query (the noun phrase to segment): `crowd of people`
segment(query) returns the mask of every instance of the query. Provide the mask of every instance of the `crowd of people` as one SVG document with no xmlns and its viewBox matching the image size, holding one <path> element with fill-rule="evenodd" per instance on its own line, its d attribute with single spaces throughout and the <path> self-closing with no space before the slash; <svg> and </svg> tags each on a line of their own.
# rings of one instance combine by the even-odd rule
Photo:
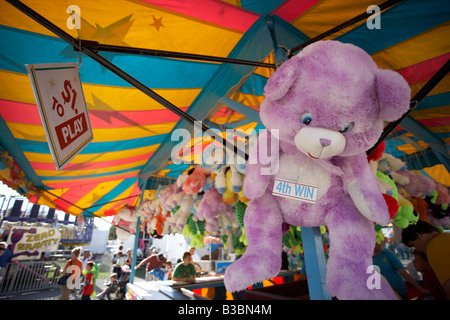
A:
<svg viewBox="0 0 450 320">
<path fill-rule="evenodd" d="M 124 256 L 121 245 L 118 252 L 112 257 L 112 268 L 109 280 L 105 282 L 105 289 L 100 293 L 95 295 L 95 273 L 91 271 L 95 266 L 92 256 L 89 250 L 85 250 L 81 257 L 81 247 L 76 248 L 71 251 L 71 257 L 66 263 L 60 274 L 71 274 L 67 283 L 61 285 L 61 300 L 69 300 L 71 294 L 81 293 L 81 300 L 90 300 L 92 296 L 100 300 L 106 299 L 113 300 L 115 295 L 121 299 L 124 297 L 126 284 L 129 282 L 129 277 L 132 265 L 132 252 L 129 248 Z M 145 280 L 149 281 L 170 280 L 188 282 L 193 282 L 198 274 L 204 272 L 198 265 L 194 263 L 192 257 L 196 248 L 191 248 L 190 252 L 185 252 L 174 268 L 172 268 L 172 263 L 165 258 L 163 254 L 159 254 L 155 248 L 152 248 L 150 255 L 135 266 L 135 271 L 145 264 Z"/>
<path fill-rule="evenodd" d="M 129 280 L 132 261 L 131 249 L 128 249 L 124 257 L 121 246 L 112 259 L 112 271 L 109 277 L 109 281 L 105 282 L 105 289 L 100 294 L 96 294 L 96 288 L 95 283 L 98 272 L 99 265 L 94 262 L 92 255 L 88 249 L 84 251 L 82 257 L 80 257 L 81 251 L 81 247 L 71 250 L 71 257 L 66 263 L 61 272 L 62 275 L 71 275 L 66 283 L 61 283 L 61 291 L 60 300 L 69 300 L 72 293 L 76 295 L 81 292 L 81 300 L 91 300 L 91 296 L 101 300 L 106 297 L 111 301 L 113 298 L 112 294 L 116 294 L 115 299 L 122 299 L 125 294 L 125 287 Z"/>
</svg>

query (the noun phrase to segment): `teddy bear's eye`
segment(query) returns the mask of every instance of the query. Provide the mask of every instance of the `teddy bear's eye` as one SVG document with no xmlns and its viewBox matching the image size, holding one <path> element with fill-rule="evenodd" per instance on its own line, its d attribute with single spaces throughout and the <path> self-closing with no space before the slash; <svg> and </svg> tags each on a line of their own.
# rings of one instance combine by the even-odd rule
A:
<svg viewBox="0 0 450 320">
<path fill-rule="evenodd" d="M 352 128 L 354 124 L 354 122 L 351 122 L 345 129 L 341 130 L 339 130 L 339 132 L 344 133 L 352 129 Z"/>
<path fill-rule="evenodd" d="M 301 119 L 302 123 L 308 125 L 310 124 L 312 120 L 311 113 L 304 113 L 303 115 L 302 113 Z"/>
</svg>

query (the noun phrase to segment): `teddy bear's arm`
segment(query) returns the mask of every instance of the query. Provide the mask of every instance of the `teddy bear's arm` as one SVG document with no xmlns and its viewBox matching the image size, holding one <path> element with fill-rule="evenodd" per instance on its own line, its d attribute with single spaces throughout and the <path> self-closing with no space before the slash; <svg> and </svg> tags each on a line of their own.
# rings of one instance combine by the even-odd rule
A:
<svg viewBox="0 0 450 320">
<path fill-rule="evenodd" d="M 365 154 L 342 158 L 342 162 L 341 167 L 344 173 L 343 179 L 344 187 L 350 196 L 358 210 L 368 219 L 382 225 L 387 225 L 389 221 L 389 213 L 387 205 L 378 186 L 376 178 L 370 168 Z"/>
<path fill-rule="evenodd" d="M 245 178 L 243 184 L 244 194 L 247 199 L 255 199 L 261 197 L 266 190 L 269 184 L 271 176 L 269 167 L 271 167 L 274 163 L 265 164 L 261 162 L 268 159 L 267 157 L 268 151 L 272 156 L 276 153 L 278 156 L 278 144 L 276 147 L 277 151 L 271 150 L 271 138 L 270 134 L 267 130 L 263 130 L 259 135 L 257 140 L 250 149 L 249 158 L 246 164 Z"/>
</svg>

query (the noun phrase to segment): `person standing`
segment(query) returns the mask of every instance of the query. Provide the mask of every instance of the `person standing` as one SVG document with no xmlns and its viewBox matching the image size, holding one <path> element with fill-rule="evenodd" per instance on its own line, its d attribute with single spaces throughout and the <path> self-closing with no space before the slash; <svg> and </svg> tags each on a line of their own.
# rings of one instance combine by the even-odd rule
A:
<svg viewBox="0 0 450 320">
<path fill-rule="evenodd" d="M 131 249 L 127 249 L 126 254 L 125 261 L 125 265 L 127 265 L 131 267 L 133 258 L 132 254 L 132 250 Z"/>
<path fill-rule="evenodd" d="M 83 266 L 82 270 L 86 269 L 87 263 L 90 261 L 92 261 L 92 255 L 90 251 L 90 250 L 86 249 L 88 250 L 83 251 L 83 256 L 81 260 L 82 260 L 82 266 Z"/>
<path fill-rule="evenodd" d="M 94 262 L 92 261 L 87 262 L 87 263 L 85 268 L 86 272 L 82 294 L 82 296 L 81 300 L 91 300 L 90 297 L 93 294 L 94 290 L 94 284 L 95 279 L 94 274 L 92 270 L 94 267 Z"/>
<path fill-rule="evenodd" d="M 13 254 L 9 248 L 8 247 L 6 242 L 0 242 L 0 282 L 1 284 L 2 280 L 6 275 L 6 268 L 11 259 Z"/>
<path fill-rule="evenodd" d="M 92 261 L 92 255 L 90 251 L 90 250 L 87 249 L 83 251 L 83 255 L 81 259 L 82 263 L 82 267 L 81 282 L 84 283 L 84 279 L 85 279 L 83 271 L 85 270 L 88 262 L 91 261 Z"/>
<path fill-rule="evenodd" d="M 60 300 L 69 300 L 70 294 L 78 288 L 80 283 L 79 279 L 80 279 L 82 268 L 82 262 L 79 258 L 81 252 L 81 248 L 79 247 L 72 250 L 71 254 L 71 258 L 67 261 L 63 270 L 62 274 L 65 274 L 69 272 L 69 266 L 71 269 L 71 276 L 68 280 L 67 283 L 61 286 L 61 293 Z"/>
<path fill-rule="evenodd" d="M 116 261 L 114 265 L 113 263 L 112 269 L 112 273 L 116 273 L 118 276 L 118 278 L 120 278 L 122 270 L 122 266 L 125 265 L 125 258 L 123 255 L 122 251 L 119 251 L 116 255 Z"/>
<path fill-rule="evenodd" d="M 396 254 L 389 250 L 383 247 L 382 244 L 375 244 L 374 252 L 373 257 L 373 264 L 378 266 L 380 269 L 380 273 L 385 277 L 389 284 L 397 293 L 403 300 L 408 300 L 407 291 L 403 278 L 416 288 L 423 294 L 430 294 L 429 290 L 425 289 L 419 284 L 415 281 L 413 277 L 408 273 L 400 260 Z"/>
<path fill-rule="evenodd" d="M 158 268 L 162 268 L 162 267 L 166 261 L 166 258 L 162 255 L 164 254 L 153 254 L 148 257 L 142 260 L 135 268 L 136 270 L 141 266 L 146 263 L 146 281 L 150 281 L 152 277 L 151 276 L 150 272 L 154 269 Z"/>
<path fill-rule="evenodd" d="M 445 291 L 428 262 L 428 260 L 425 254 L 421 253 L 416 250 L 415 249 L 413 253 L 414 257 L 413 263 L 417 271 L 419 271 L 422 275 L 422 279 L 426 287 L 429 289 L 434 300 L 445 300 L 446 296 Z"/>
</svg>

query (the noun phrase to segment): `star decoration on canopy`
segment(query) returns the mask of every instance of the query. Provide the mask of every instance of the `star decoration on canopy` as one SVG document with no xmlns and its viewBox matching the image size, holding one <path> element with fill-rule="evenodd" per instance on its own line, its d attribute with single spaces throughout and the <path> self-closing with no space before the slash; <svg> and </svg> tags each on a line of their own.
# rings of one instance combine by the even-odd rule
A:
<svg viewBox="0 0 450 320">
<path fill-rule="evenodd" d="M 157 18 L 153 15 L 152 14 L 153 19 L 153 23 L 149 25 L 155 27 L 158 32 L 159 32 L 160 27 L 165 27 L 162 22 L 162 17 L 158 18 Z"/>
</svg>

